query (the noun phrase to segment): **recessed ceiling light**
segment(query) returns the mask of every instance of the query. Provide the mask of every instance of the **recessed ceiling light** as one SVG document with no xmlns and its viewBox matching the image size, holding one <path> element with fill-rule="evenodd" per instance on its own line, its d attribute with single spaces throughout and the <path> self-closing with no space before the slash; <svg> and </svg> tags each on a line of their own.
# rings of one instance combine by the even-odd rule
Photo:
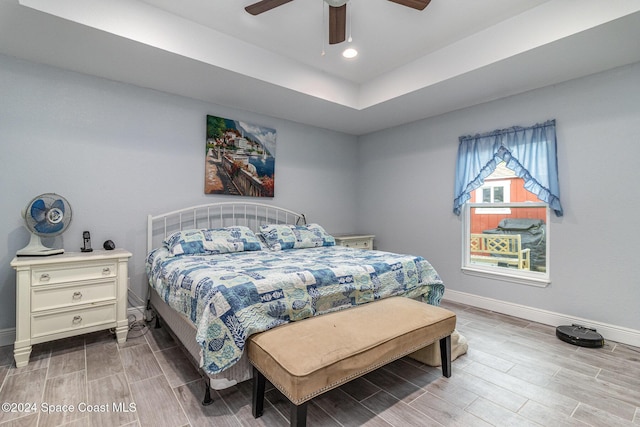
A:
<svg viewBox="0 0 640 427">
<path fill-rule="evenodd" d="M 356 57 L 358 54 L 357 50 L 353 48 L 347 48 L 342 52 L 343 57 L 350 59 Z"/>
</svg>

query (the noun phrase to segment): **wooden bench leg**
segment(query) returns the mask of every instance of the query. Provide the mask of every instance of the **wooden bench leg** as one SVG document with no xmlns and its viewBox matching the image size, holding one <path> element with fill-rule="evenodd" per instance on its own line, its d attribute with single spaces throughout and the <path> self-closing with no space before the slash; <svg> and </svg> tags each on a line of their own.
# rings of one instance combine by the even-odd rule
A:
<svg viewBox="0 0 640 427">
<path fill-rule="evenodd" d="M 266 377 L 253 366 L 253 383 L 252 406 L 252 413 L 254 418 L 258 418 L 263 414 L 264 402 L 264 397 L 266 381 Z M 291 403 L 290 424 L 293 427 L 306 427 L 307 403 L 306 401 L 305 403 L 298 405 Z"/>
<path fill-rule="evenodd" d="M 292 427 L 306 427 L 307 409 L 307 403 L 309 402 L 305 402 L 300 405 L 296 405 L 291 402 L 290 425 Z"/>
<path fill-rule="evenodd" d="M 451 377 L 451 337 L 450 335 L 440 340 L 440 353 L 441 357 L 442 367 L 443 376 L 448 378 Z"/>
<path fill-rule="evenodd" d="M 258 418 L 263 414 L 264 402 L 264 397 L 266 380 L 265 376 L 261 373 L 253 366 L 253 384 L 252 407 L 252 413 L 254 418 Z"/>
</svg>

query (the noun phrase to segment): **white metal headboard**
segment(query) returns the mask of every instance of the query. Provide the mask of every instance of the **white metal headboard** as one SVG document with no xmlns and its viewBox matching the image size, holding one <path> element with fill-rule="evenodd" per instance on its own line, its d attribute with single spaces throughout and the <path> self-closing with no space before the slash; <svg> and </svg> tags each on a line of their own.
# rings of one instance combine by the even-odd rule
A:
<svg viewBox="0 0 640 427">
<path fill-rule="evenodd" d="M 165 238 L 172 233 L 187 229 L 217 228 L 238 225 L 246 226 L 256 233 L 260 226 L 266 224 L 306 224 L 306 219 L 304 215 L 290 210 L 271 205 L 251 202 L 222 202 L 217 203 L 194 206 L 158 215 L 148 215 L 147 224 L 147 252 L 160 245 Z"/>
</svg>

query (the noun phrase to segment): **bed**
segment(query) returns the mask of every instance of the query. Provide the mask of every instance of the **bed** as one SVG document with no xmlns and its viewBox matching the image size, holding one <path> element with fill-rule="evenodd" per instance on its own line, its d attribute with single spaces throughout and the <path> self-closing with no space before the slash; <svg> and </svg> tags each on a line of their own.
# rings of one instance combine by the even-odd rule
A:
<svg viewBox="0 0 640 427">
<path fill-rule="evenodd" d="M 442 281 L 429 262 L 418 256 L 336 246 L 332 236 L 317 224 L 308 224 L 303 214 L 270 205 L 248 202 L 226 202 L 191 207 L 159 215 L 148 215 L 146 271 L 149 281 L 149 304 L 181 342 L 208 379 L 210 388 L 222 389 L 251 378 L 251 368 L 244 354 L 244 342 L 248 336 L 287 323 L 398 295 L 419 299 L 438 306 L 445 289 Z"/>
</svg>

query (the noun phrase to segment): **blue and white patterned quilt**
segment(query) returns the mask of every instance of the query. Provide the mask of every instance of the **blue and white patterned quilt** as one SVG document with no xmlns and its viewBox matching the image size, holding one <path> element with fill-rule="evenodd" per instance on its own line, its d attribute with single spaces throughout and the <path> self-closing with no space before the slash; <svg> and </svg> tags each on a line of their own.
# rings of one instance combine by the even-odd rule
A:
<svg viewBox="0 0 640 427">
<path fill-rule="evenodd" d="M 338 246 L 275 251 L 268 250 L 199 256 L 182 256 L 170 257 L 166 248 L 154 249 L 147 258 L 147 273 L 150 284 L 171 307 L 187 316 L 197 328 L 197 339 L 202 348 L 202 368 L 209 373 L 219 373 L 236 363 L 242 355 L 247 337 L 283 324 L 392 296 L 420 297 L 426 302 L 438 306 L 444 291 L 444 285 L 434 268 L 423 257 L 349 248 Z"/>
</svg>

